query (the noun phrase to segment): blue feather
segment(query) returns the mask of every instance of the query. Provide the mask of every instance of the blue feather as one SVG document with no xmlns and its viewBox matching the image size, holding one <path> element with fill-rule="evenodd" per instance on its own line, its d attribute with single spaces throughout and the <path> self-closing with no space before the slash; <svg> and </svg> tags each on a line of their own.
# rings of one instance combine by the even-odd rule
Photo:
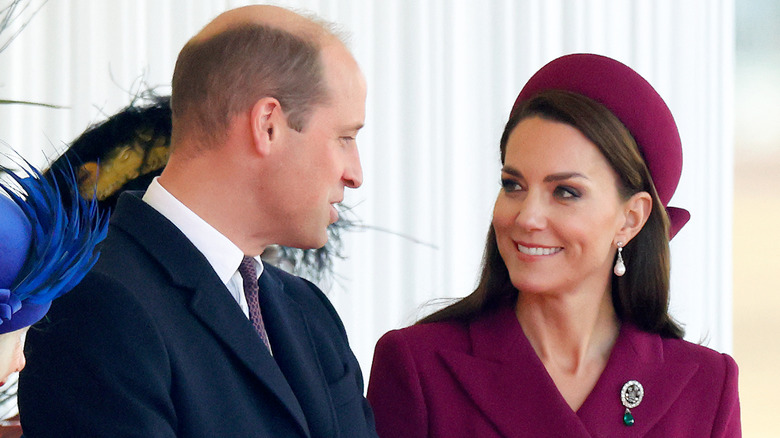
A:
<svg viewBox="0 0 780 438">
<path fill-rule="evenodd" d="M 98 210 L 96 199 L 86 200 L 78 195 L 78 182 L 75 174 L 70 166 L 65 166 L 61 173 L 62 179 L 69 187 L 61 191 L 55 178 L 47 179 L 24 159 L 22 168 L 23 176 L 17 175 L 0 165 L 0 171 L 9 175 L 16 184 L 15 189 L 0 183 L 1 187 L 22 210 L 32 225 L 32 243 L 25 263 L 11 288 L 11 292 L 20 300 L 38 304 L 49 302 L 73 288 L 97 261 L 99 254 L 95 249 L 96 245 L 106 237 L 108 218 Z M 73 193 L 69 208 L 65 207 L 60 193 Z"/>
</svg>

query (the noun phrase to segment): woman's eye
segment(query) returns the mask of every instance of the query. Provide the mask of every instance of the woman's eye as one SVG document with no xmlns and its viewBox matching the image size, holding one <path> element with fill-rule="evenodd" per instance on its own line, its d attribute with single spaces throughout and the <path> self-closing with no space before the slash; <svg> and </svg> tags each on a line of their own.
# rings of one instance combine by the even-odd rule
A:
<svg viewBox="0 0 780 438">
<path fill-rule="evenodd" d="M 560 186 L 555 189 L 555 195 L 560 198 L 567 199 L 579 198 L 581 195 L 579 191 L 571 187 L 564 186 Z"/>
<path fill-rule="evenodd" d="M 510 179 L 502 179 L 501 182 L 501 186 L 504 191 L 509 193 L 518 191 L 522 190 L 522 188 L 519 183 Z"/>
</svg>

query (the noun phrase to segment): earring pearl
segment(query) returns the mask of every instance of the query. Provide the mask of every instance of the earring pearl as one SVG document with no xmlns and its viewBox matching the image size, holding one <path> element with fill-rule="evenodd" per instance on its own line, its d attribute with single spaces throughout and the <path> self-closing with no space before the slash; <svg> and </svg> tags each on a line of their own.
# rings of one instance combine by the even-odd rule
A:
<svg viewBox="0 0 780 438">
<path fill-rule="evenodd" d="M 622 252 L 623 242 L 617 242 L 617 249 L 618 253 L 616 262 L 613 271 L 615 275 L 619 277 L 623 276 L 626 272 L 626 267 L 623 260 L 622 256 Z"/>
</svg>

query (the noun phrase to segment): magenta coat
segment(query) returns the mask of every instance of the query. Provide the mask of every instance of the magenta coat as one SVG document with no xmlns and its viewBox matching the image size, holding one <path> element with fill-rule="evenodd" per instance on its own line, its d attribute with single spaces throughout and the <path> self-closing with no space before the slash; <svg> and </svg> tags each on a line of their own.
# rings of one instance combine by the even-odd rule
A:
<svg viewBox="0 0 780 438">
<path fill-rule="evenodd" d="M 741 436 L 736 364 L 730 356 L 681 340 L 663 338 L 624 324 L 605 368 L 593 390 L 577 412 L 572 411 L 555 386 L 524 334 L 512 309 L 507 307 L 481 318 L 470 324 L 438 323 L 419 325 L 389 332 L 377 343 L 367 396 L 374 409 L 378 434 L 381 438 L 462 437 L 736 437 Z M 621 403 L 620 390 L 628 380 L 636 380 L 644 386 L 644 397 L 640 405 L 631 410 L 635 420 L 633 427 L 623 424 L 625 408 Z"/>
</svg>

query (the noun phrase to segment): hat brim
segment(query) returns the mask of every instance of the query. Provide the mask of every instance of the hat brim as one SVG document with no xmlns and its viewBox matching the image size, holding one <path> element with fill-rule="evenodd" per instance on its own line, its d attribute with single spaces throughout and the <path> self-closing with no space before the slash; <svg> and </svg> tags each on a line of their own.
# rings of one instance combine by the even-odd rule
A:
<svg viewBox="0 0 780 438">
<path fill-rule="evenodd" d="M 48 311 L 51 305 L 51 301 L 40 304 L 33 303 L 28 301 L 24 301 L 21 308 L 16 312 L 12 316 L 9 320 L 0 320 L 0 334 L 9 333 L 34 324 L 40 320 Z"/>
</svg>

